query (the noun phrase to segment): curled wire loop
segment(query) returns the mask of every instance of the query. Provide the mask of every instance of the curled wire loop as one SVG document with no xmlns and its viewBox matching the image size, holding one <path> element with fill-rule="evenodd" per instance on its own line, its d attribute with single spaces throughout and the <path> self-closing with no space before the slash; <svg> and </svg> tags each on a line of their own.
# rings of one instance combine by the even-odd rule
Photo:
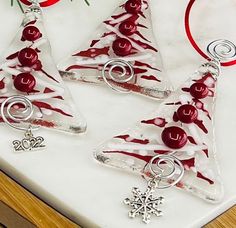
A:
<svg viewBox="0 0 236 228">
<path fill-rule="evenodd" d="M 102 71 L 102 75 L 103 79 L 107 85 L 117 92 L 126 93 L 130 92 L 130 90 L 123 88 L 118 87 L 115 83 L 126 83 L 130 81 L 134 78 L 134 70 L 132 65 L 127 61 L 119 59 L 112 59 L 110 60 L 104 64 Z"/>
<path fill-rule="evenodd" d="M 32 116 L 34 112 L 34 110 L 33 105 L 29 99 L 24 96 L 16 95 L 14 96 L 10 96 L 9 98 L 5 99 L 1 106 L 1 116 L 4 122 L 14 129 L 25 131 L 29 130 L 36 130 L 40 127 L 33 127 L 27 123 L 27 127 L 25 123 L 25 122 L 29 121 Z"/>
<path fill-rule="evenodd" d="M 180 160 L 175 157 L 176 156 L 170 155 L 161 155 L 161 154 L 153 157 L 150 161 L 148 165 L 149 170 L 153 178 L 149 180 L 149 185 L 156 188 L 161 189 L 165 189 L 173 186 L 177 184 L 182 178 L 184 174 L 184 168 Z"/>
<path fill-rule="evenodd" d="M 207 51 L 209 55 L 210 55 L 212 59 L 208 62 L 201 65 L 198 71 L 201 73 L 206 73 L 210 72 L 215 79 L 220 75 L 221 71 L 221 63 L 222 63 L 234 60 L 236 59 L 236 47 L 231 41 L 223 39 L 219 39 L 211 42 L 207 47 Z"/>
<path fill-rule="evenodd" d="M 236 58 L 236 47 L 231 41 L 223 39 L 213 40 L 207 47 L 207 51 L 209 55 L 210 54 L 213 59 L 216 59 L 220 61 L 221 62 L 228 61 L 232 60 Z"/>
</svg>

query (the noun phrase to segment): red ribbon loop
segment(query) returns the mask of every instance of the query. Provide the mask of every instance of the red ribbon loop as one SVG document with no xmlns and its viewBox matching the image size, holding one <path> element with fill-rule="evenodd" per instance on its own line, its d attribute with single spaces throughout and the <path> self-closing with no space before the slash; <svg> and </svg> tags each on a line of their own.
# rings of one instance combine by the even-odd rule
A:
<svg viewBox="0 0 236 228">
<path fill-rule="evenodd" d="M 41 8 L 42 7 L 47 7 L 52 5 L 55 4 L 61 0 L 46 0 L 40 3 Z M 31 2 L 28 0 L 20 0 L 23 4 L 27 5 L 31 5 Z"/>
<path fill-rule="evenodd" d="M 198 53 L 203 57 L 208 60 L 211 60 L 211 58 L 202 51 L 195 41 L 192 35 L 190 28 L 190 22 L 189 24 L 190 19 L 190 15 L 192 7 L 194 4 L 196 0 L 190 0 L 187 6 L 185 14 L 185 28 L 186 34 L 191 44 Z M 220 64 L 223 66 L 231 66 L 236 64 L 236 60 L 231 60 L 233 61 L 223 62 Z"/>
</svg>

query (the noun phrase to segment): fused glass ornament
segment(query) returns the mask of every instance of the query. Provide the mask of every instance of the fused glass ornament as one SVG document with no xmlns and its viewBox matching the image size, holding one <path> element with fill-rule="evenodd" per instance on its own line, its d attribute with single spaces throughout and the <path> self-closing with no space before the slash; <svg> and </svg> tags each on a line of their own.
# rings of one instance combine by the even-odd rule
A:
<svg viewBox="0 0 236 228">
<path fill-rule="evenodd" d="M 70 94 L 63 81 L 50 54 L 51 52 L 50 45 L 45 32 L 42 22 L 42 13 L 40 8 L 35 2 L 26 10 L 22 24 L 15 38 L 10 45 L 1 61 L 0 68 L 0 103 L 2 104 L 4 100 L 14 95 L 24 96 L 26 98 L 30 100 L 33 105 L 34 111 L 33 115 L 26 121 L 32 125 L 42 126 L 47 128 L 56 129 L 76 134 L 85 131 L 86 127 L 86 123 L 80 113 L 76 110 Z M 16 103 L 14 106 L 16 113 L 25 108 Z M 1 122 L 4 120 L 1 117 Z M 21 124 L 21 122 L 15 124 Z"/>
<path fill-rule="evenodd" d="M 157 46 L 152 27 L 149 3 L 147 0 L 128 0 L 116 9 L 112 16 L 102 23 L 88 41 L 78 50 L 71 55 L 60 62 L 58 67 L 63 78 L 69 80 L 93 83 L 101 83 L 119 92 L 133 92 L 155 98 L 164 98 L 168 96 L 172 88 L 163 68 L 160 51 Z"/>
<path fill-rule="evenodd" d="M 215 156 L 215 146 L 213 118 L 216 93 L 217 76 L 219 75 L 219 66 L 213 61 L 203 65 L 193 74 L 191 78 L 187 81 L 159 106 L 155 112 L 145 117 L 134 126 L 122 133 L 117 135 L 110 140 L 102 144 L 95 152 L 95 156 L 98 161 L 106 165 L 136 172 L 140 174 L 149 176 L 150 174 L 146 168 L 150 160 L 155 156 L 159 154 L 173 155 L 181 162 L 185 169 L 183 177 L 175 187 L 188 191 L 205 200 L 213 203 L 221 200 L 223 195 L 223 188 L 220 180 L 217 162 Z"/>
</svg>

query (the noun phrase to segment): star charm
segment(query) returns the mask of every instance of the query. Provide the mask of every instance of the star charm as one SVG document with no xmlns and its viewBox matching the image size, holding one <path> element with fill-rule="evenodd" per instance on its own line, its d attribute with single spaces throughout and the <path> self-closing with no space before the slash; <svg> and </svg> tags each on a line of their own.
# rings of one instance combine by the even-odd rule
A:
<svg viewBox="0 0 236 228">
<path fill-rule="evenodd" d="M 139 215 L 142 215 L 142 221 L 146 224 L 150 222 L 151 215 L 153 214 L 157 216 L 157 217 L 162 216 L 162 211 L 158 209 L 158 206 L 163 203 L 164 198 L 163 197 L 159 197 L 157 198 L 153 196 L 155 189 L 149 186 L 148 186 L 147 190 L 143 193 L 137 188 L 132 188 L 133 197 L 132 199 L 126 198 L 124 201 L 125 204 L 130 206 L 132 209 L 128 214 L 130 218 L 133 218 Z"/>
</svg>

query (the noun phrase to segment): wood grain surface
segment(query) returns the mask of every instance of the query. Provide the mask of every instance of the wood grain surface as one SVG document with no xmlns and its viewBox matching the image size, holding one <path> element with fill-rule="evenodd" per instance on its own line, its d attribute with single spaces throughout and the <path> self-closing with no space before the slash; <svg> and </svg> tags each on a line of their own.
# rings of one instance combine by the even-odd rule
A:
<svg viewBox="0 0 236 228">
<path fill-rule="evenodd" d="M 0 170 L 0 201 L 12 208 L 15 211 L 28 220 L 37 227 L 44 228 L 55 228 L 53 227 L 62 228 L 78 228 L 78 226 L 48 206 L 43 202 L 38 199 L 3 173 Z M 17 228 L 16 227 L 11 228 Z M 21 228 L 23 227 L 18 227 Z"/>
<path fill-rule="evenodd" d="M 236 228 L 236 206 L 233 207 L 217 218 L 213 221 L 206 225 L 205 228 Z"/>
<path fill-rule="evenodd" d="M 61 228 L 79 228 L 79 226 L 69 220 L 50 207 L 20 186 L 6 175 L 0 171 L 0 199 L 4 204 L 9 206 L 13 210 L 33 224 L 37 227 L 44 228 L 52 228 L 56 227 Z M 236 228 L 236 206 L 235 206 L 205 226 L 203 228 Z"/>
</svg>

